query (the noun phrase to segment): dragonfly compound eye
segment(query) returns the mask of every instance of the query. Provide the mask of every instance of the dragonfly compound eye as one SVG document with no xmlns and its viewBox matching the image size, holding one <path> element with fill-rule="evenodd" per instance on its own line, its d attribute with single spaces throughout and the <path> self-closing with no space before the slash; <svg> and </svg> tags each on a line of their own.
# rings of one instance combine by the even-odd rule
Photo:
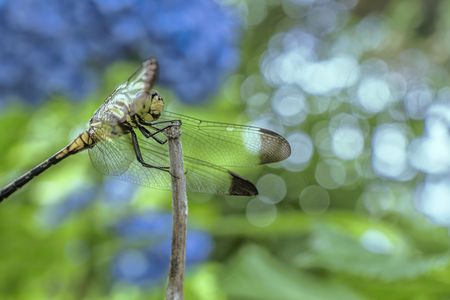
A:
<svg viewBox="0 0 450 300">
<path fill-rule="evenodd" d="M 150 105 L 150 109 L 148 112 L 153 118 L 154 119 L 158 119 L 161 114 L 164 108 L 164 102 L 161 96 L 156 92 L 152 92 L 151 95 L 150 99 L 151 103 Z"/>
</svg>

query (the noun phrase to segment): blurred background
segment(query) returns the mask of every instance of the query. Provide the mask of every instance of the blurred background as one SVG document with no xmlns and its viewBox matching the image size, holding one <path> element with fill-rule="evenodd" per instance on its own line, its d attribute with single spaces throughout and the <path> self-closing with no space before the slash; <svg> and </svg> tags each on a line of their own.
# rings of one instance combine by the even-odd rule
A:
<svg viewBox="0 0 450 300">
<path fill-rule="evenodd" d="M 147 56 L 156 56 L 160 63 L 158 89 L 172 110 L 203 119 L 255 125 L 280 132 L 291 142 L 293 154 L 283 163 L 237 171 L 256 182 L 261 195 L 250 199 L 198 194 L 189 194 L 189 224 L 187 254 L 186 299 L 285 299 L 450 299 L 450 84 L 450 2 L 438 0 L 221 0 L 154 0 L 106 0 L 62 1 L 0 0 L 0 185 L 6 184 L 62 147 L 85 128 L 90 116 L 116 86 L 127 78 Z M 163 299 L 170 246 L 170 192 L 144 188 L 100 175 L 92 166 L 86 153 L 81 153 L 50 169 L 0 206 L 0 299 Z"/>
</svg>

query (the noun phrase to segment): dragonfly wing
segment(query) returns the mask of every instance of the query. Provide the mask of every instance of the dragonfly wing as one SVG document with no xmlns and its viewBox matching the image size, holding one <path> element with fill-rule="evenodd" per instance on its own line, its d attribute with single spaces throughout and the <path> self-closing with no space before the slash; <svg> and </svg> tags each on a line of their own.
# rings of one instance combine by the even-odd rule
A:
<svg viewBox="0 0 450 300">
<path fill-rule="evenodd" d="M 113 138 L 105 136 L 98 132 L 94 137 L 95 143 L 94 147 L 89 149 L 89 155 L 92 163 L 97 170 L 103 174 L 108 175 L 119 175 L 125 172 L 129 167 L 131 162 L 135 160 L 135 156 L 129 135 L 118 136 Z"/>
<path fill-rule="evenodd" d="M 149 58 L 143 62 L 140 68 L 132 75 L 128 78 L 126 85 L 127 89 L 133 94 L 132 90 L 138 91 L 142 91 L 149 92 L 153 86 L 155 82 L 157 76 L 158 70 L 158 66 L 157 62 L 155 58 Z"/>
<path fill-rule="evenodd" d="M 188 156 L 184 156 L 184 164 L 185 168 L 187 189 L 190 191 L 217 194 L 242 195 L 249 196 L 257 194 L 257 190 L 252 183 L 233 173 L 228 170 L 203 161 L 192 158 Z M 126 171 L 119 175 L 121 179 L 154 188 L 165 189 L 170 189 L 171 185 L 171 176 L 169 172 L 153 168 L 143 167 L 137 160 L 133 160 Z M 167 167 L 170 165 L 169 159 L 168 144 L 160 145 L 152 139 L 147 139 L 138 133 L 138 141 L 143 158 L 146 163 L 156 166 Z"/>
<path fill-rule="evenodd" d="M 174 120 L 182 120 L 182 138 L 183 150 L 186 156 L 194 157 L 198 157 L 205 161 L 218 165 L 232 167 L 247 166 L 277 162 L 286 159 L 291 154 L 291 149 L 287 140 L 280 135 L 272 131 L 256 127 L 206 121 L 200 120 L 168 111 L 164 111 L 159 120 L 163 121 Z"/>
</svg>

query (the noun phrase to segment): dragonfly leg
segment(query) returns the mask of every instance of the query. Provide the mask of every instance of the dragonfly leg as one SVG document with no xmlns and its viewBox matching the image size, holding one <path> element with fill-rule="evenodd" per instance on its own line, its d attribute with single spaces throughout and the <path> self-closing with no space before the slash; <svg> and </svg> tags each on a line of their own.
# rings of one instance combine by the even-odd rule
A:
<svg viewBox="0 0 450 300">
<path fill-rule="evenodd" d="M 142 156 L 141 152 L 137 138 L 136 134 L 132 128 L 129 129 L 129 130 L 131 137 L 132 142 L 135 154 L 138 161 L 145 167 L 149 168 L 153 168 L 168 172 L 170 173 L 170 167 L 158 166 L 152 165 L 145 162 Z"/>
<path fill-rule="evenodd" d="M 157 138 L 156 137 L 157 134 L 164 131 L 172 126 L 177 125 L 181 125 L 181 120 L 160 121 L 152 122 L 147 122 L 143 120 L 138 115 L 136 120 L 135 118 L 135 123 L 137 124 L 139 129 L 145 137 L 150 138 L 150 137 L 154 139 L 156 141 L 161 144 L 165 144 L 168 140 L 163 141 Z M 148 126 L 156 131 L 152 133 L 149 132 L 143 125 L 144 125 Z M 160 128 L 155 125 L 159 125 L 161 124 L 170 124 Z"/>
<path fill-rule="evenodd" d="M 162 140 L 157 137 L 155 135 L 162 131 L 157 131 L 153 133 L 152 133 L 147 129 L 141 125 L 139 124 L 137 124 L 138 129 L 140 130 L 143 135 L 147 138 L 151 138 L 153 139 L 161 145 L 166 143 L 167 142 L 167 138 L 166 140 Z"/>
</svg>

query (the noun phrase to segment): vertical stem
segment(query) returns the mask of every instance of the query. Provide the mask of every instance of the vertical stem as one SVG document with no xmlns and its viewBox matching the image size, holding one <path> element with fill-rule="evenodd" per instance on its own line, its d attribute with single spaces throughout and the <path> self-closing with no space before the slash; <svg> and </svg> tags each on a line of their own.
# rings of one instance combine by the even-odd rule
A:
<svg viewBox="0 0 450 300">
<path fill-rule="evenodd" d="M 185 264 L 186 234 L 188 209 L 187 205 L 186 184 L 186 180 L 184 170 L 183 157 L 180 137 L 181 133 L 180 127 L 181 123 L 179 122 L 173 126 L 170 126 L 166 131 L 168 141 L 170 161 L 170 169 L 172 180 L 172 242 L 169 273 L 168 278 L 168 286 L 166 292 L 166 300 L 184 300 L 183 288 Z"/>
</svg>

